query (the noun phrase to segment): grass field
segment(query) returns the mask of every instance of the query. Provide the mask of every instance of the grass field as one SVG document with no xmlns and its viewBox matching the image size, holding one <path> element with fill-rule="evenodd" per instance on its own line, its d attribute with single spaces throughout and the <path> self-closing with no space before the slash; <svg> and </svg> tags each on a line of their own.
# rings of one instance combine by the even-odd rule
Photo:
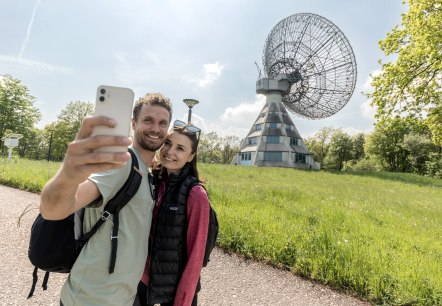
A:
<svg viewBox="0 0 442 306">
<path fill-rule="evenodd" d="M 290 270 L 295 273 L 328 285 L 342 291 L 349 292 L 378 305 L 442 305 L 442 180 L 407 174 L 379 173 L 336 173 L 303 171 L 291 169 L 246 167 L 202 164 L 200 168 L 201 177 L 207 179 L 206 184 L 212 203 L 218 214 L 220 225 L 219 245 L 225 249 Z M 0 183 L 38 192 L 46 180 L 54 174 L 59 165 L 54 163 L 19 160 L 12 162 L 1 160 L 0 165 Z"/>
</svg>

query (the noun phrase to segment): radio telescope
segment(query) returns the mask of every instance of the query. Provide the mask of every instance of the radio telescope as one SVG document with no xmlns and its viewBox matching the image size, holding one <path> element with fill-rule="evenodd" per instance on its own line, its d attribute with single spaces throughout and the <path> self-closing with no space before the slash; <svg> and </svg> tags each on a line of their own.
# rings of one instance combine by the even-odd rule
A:
<svg viewBox="0 0 442 306">
<path fill-rule="evenodd" d="M 322 119 L 333 115 L 343 108 L 349 100 L 355 88 L 357 71 L 355 58 L 350 44 L 339 28 L 330 21 L 320 16 L 309 13 L 299 13 L 285 18 L 275 25 L 267 37 L 265 42 L 262 61 L 263 67 L 263 74 L 258 66 L 259 78 L 256 84 L 256 92 L 266 95 L 266 103 L 241 147 L 240 151 L 232 163 L 244 165 L 252 165 L 309 168 L 316 169 L 320 167 L 314 161 L 286 110 L 305 118 L 312 119 Z"/>
<path fill-rule="evenodd" d="M 344 35 L 331 21 L 314 14 L 303 13 L 293 15 L 280 21 L 271 31 L 266 40 L 263 55 L 263 64 L 266 77 L 273 78 L 284 77 L 289 86 L 283 97 L 284 104 L 292 112 L 306 118 L 313 119 L 325 118 L 334 114 L 344 107 L 353 93 L 356 81 L 356 62 L 351 46 Z"/>
</svg>

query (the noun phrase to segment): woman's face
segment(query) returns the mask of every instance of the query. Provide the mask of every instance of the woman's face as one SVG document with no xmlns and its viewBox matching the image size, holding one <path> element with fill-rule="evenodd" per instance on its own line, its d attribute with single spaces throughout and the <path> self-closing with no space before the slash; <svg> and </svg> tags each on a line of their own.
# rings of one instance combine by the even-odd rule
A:
<svg viewBox="0 0 442 306">
<path fill-rule="evenodd" d="M 183 168 L 186 163 L 192 161 L 194 155 L 192 152 L 192 143 L 190 139 L 185 135 L 181 134 L 177 132 L 171 131 L 168 135 L 160 151 L 160 159 L 162 166 L 166 168 L 169 174 L 179 174 L 180 170 Z"/>
</svg>

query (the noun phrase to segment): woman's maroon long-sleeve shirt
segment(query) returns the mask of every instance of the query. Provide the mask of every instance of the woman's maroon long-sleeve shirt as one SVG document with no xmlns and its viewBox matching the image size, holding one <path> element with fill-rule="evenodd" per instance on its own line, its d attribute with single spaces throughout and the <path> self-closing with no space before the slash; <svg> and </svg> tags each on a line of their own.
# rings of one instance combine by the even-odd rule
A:
<svg viewBox="0 0 442 306">
<path fill-rule="evenodd" d="M 209 202 L 207 194 L 203 187 L 196 185 L 190 191 L 187 203 L 187 219 L 188 223 L 187 230 L 187 248 L 188 260 L 179 283 L 174 301 L 174 306 L 184 306 L 191 305 L 202 268 L 208 232 L 209 216 Z M 154 210 L 153 214 L 154 222 L 163 199 L 165 188 L 165 181 L 159 186 L 158 203 Z M 148 257 L 143 275 L 141 281 L 147 285 L 149 281 L 149 257 Z"/>
</svg>

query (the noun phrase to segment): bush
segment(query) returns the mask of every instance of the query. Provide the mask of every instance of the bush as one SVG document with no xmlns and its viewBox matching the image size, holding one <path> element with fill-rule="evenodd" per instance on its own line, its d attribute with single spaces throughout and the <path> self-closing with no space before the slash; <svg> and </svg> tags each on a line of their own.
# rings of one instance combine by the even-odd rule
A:
<svg viewBox="0 0 442 306">
<path fill-rule="evenodd" d="M 383 170 L 381 165 L 380 164 L 376 159 L 370 158 L 365 158 L 358 161 L 350 161 L 345 163 L 344 168 L 345 171 L 366 171 L 375 172 Z"/>
<path fill-rule="evenodd" d="M 430 160 L 425 162 L 425 175 L 431 177 L 442 179 L 442 158 L 441 154 L 435 153 L 430 153 Z"/>
</svg>

